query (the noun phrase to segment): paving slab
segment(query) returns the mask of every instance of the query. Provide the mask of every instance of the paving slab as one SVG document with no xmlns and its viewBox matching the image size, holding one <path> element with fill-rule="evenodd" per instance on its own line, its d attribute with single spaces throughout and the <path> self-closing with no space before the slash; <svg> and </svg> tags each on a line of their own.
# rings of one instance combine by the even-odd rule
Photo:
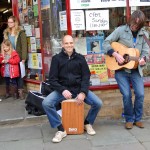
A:
<svg viewBox="0 0 150 150">
<path fill-rule="evenodd" d="M 92 150 L 145 150 L 144 146 L 143 146 L 139 143 L 132 143 L 130 144 L 123 144 L 109 145 L 103 146 L 99 147 L 101 146 L 97 147 L 92 147 Z"/>
<path fill-rule="evenodd" d="M 150 150 L 150 142 L 143 142 L 142 144 L 145 148 L 145 150 Z"/>
<path fill-rule="evenodd" d="M 146 119 L 143 121 L 145 128 L 139 128 L 135 126 L 134 126 L 132 130 L 130 130 L 130 133 L 135 136 L 135 137 L 138 141 L 142 143 L 143 142 L 150 142 L 150 123 L 148 119 Z"/>
<path fill-rule="evenodd" d="M 70 150 L 91 150 L 92 148 L 91 142 L 85 139 L 86 140 L 80 139 L 78 140 L 64 140 L 60 143 L 51 143 L 53 142 L 45 143 L 44 146 L 44 150 L 67 150 L 65 149 Z"/>
<path fill-rule="evenodd" d="M 20 127 L 14 128 L 16 127 L 8 128 L 4 128 L 0 129 L 0 140 L 1 142 L 12 141 L 27 139 L 31 139 L 40 138 L 42 137 L 41 130 L 41 126 L 33 126 L 29 127 Z"/>
<path fill-rule="evenodd" d="M 123 123 L 122 125 L 117 123 L 117 121 L 115 122 L 116 121 L 111 121 L 107 120 L 109 121 L 101 121 L 103 122 L 102 124 L 99 120 L 99 122 L 95 122 L 97 123 L 93 126 L 96 131 L 97 134 L 94 136 L 89 136 L 88 134 L 88 137 L 91 141 L 94 147 L 95 146 L 100 146 L 107 145 L 120 144 L 127 143 L 127 144 L 131 143 L 135 143 L 139 141 L 129 132 L 129 131 L 125 129 Z"/>
<path fill-rule="evenodd" d="M 13 121 L 23 120 L 25 117 L 25 105 L 24 100 L 14 100 L 11 98 L 9 98 L 9 99 L 1 101 L 0 104 L 0 123 L 4 122 L 8 123 L 10 120 L 10 122 Z"/>
<path fill-rule="evenodd" d="M 134 128 L 130 131 L 135 137 L 139 142 L 150 142 L 150 129 L 147 128 L 141 129 L 137 127 Z"/>
<path fill-rule="evenodd" d="M 5 149 L 2 149 L 0 146 L 0 150 L 39 150 L 43 150 L 44 145 L 43 144 L 42 139 L 31 139 L 29 140 L 22 140 L 16 141 L 4 142 L 3 144 L 3 148 Z"/>
<path fill-rule="evenodd" d="M 0 142 L 0 150 L 5 150 L 4 146 L 4 142 Z"/>
</svg>

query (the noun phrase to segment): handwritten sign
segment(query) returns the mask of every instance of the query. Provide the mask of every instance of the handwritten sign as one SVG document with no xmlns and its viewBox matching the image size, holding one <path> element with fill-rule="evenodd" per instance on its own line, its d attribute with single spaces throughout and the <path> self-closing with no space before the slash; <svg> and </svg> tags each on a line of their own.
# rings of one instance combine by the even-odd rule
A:
<svg viewBox="0 0 150 150">
<path fill-rule="evenodd" d="M 86 13 L 86 29 L 87 31 L 92 30 L 109 30 L 109 11 L 107 10 L 87 10 Z"/>
</svg>

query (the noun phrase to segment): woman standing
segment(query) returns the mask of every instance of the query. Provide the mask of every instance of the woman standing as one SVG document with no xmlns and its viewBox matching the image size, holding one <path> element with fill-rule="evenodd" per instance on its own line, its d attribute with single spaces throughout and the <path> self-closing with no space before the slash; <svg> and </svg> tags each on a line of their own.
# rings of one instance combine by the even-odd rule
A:
<svg viewBox="0 0 150 150">
<path fill-rule="evenodd" d="M 26 60 L 27 56 L 27 41 L 25 33 L 25 31 L 20 28 L 22 27 L 19 27 L 19 23 L 17 18 L 14 16 L 10 16 L 8 19 L 8 26 L 4 31 L 4 39 L 9 39 L 13 47 L 13 49 L 15 49 L 19 55 L 20 59 L 20 61 L 24 64 Z M 18 79 L 18 90 L 20 99 L 24 99 L 23 88 L 24 83 L 23 82 L 23 78 L 21 78 L 21 75 Z"/>
</svg>

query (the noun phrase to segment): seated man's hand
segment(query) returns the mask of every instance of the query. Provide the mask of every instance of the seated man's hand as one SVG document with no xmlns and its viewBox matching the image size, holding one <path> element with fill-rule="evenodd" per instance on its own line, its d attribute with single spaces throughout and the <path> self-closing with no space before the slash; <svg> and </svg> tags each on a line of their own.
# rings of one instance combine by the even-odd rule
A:
<svg viewBox="0 0 150 150">
<path fill-rule="evenodd" d="M 72 98 L 72 94 L 69 92 L 71 91 L 65 90 L 62 92 L 62 95 L 67 99 L 71 99 Z"/>
<path fill-rule="evenodd" d="M 78 105 L 79 103 L 79 105 L 84 103 L 85 95 L 84 93 L 79 93 L 76 98 L 77 102 Z"/>
</svg>

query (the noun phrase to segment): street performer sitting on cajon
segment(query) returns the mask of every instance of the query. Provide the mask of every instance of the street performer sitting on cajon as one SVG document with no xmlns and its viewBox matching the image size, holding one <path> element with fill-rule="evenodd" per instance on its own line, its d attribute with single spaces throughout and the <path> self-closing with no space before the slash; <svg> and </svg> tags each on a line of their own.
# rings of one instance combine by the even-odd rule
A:
<svg viewBox="0 0 150 150">
<path fill-rule="evenodd" d="M 91 106 L 89 111 L 85 119 L 84 123 L 84 127 L 88 134 L 91 135 L 95 135 L 96 133 L 92 127 L 93 124 L 100 109 L 102 105 L 102 103 L 101 99 L 92 92 L 89 90 L 89 86 L 90 74 L 89 68 L 85 59 L 81 54 L 76 53 L 76 52 L 74 48 L 73 38 L 69 35 L 65 35 L 62 41 L 62 51 L 54 56 L 53 56 L 50 69 L 49 77 L 50 83 L 53 87 L 54 91 L 47 96 L 44 100 L 42 104 L 45 111 L 49 120 L 50 124 L 52 128 L 58 128 L 58 132 L 56 132 L 55 137 L 51 141 L 56 143 L 60 142 L 65 136 L 66 138 L 67 134 L 62 125 L 61 120 L 58 114 L 57 115 L 56 107 L 59 103 L 66 99 L 66 100 L 69 99 L 76 98 L 78 106 L 79 104 L 80 106 L 84 102 L 89 105 Z"/>
</svg>

